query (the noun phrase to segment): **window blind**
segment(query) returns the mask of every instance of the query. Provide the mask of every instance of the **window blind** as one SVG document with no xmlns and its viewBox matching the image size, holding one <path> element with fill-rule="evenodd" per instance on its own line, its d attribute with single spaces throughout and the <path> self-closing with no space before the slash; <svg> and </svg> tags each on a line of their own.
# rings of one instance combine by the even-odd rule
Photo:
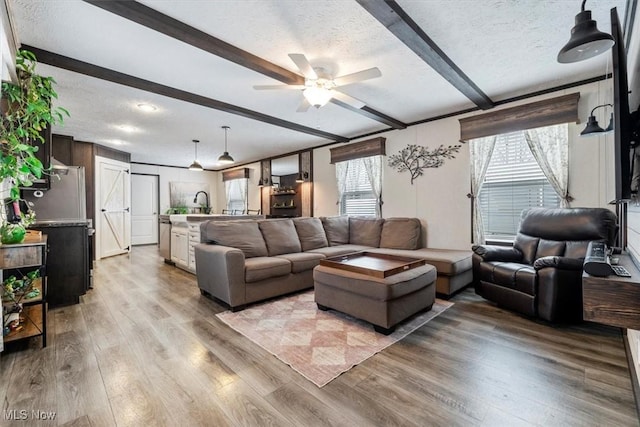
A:
<svg viewBox="0 0 640 427">
<path fill-rule="evenodd" d="M 377 201 L 374 194 L 365 169 L 361 159 L 349 161 L 347 176 L 346 188 L 341 201 L 341 214 L 345 215 L 368 216 L 376 216 L 376 207 Z"/>
<path fill-rule="evenodd" d="M 534 207 L 560 207 L 560 200 L 535 160 L 525 140 L 524 132 L 520 131 L 498 136 L 496 143 L 479 198 L 486 238 L 498 240 L 512 240 L 516 235 L 522 210 Z"/>
</svg>

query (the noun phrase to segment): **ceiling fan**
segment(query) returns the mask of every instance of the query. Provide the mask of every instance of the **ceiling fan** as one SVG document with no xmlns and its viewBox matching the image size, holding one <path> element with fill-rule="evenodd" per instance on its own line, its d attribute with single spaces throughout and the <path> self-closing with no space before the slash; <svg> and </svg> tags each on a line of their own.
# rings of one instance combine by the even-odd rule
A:
<svg viewBox="0 0 640 427">
<path fill-rule="evenodd" d="M 327 103 L 333 98 L 352 107 L 360 109 L 365 106 L 365 103 L 342 92 L 338 88 L 347 85 L 379 77 L 382 75 L 379 69 L 375 67 L 357 72 L 337 77 L 332 77 L 322 68 L 318 67 L 314 68 L 307 59 L 304 54 L 288 54 L 306 80 L 304 85 L 257 85 L 252 87 L 258 90 L 285 89 L 303 90 L 304 99 L 296 111 L 301 112 L 305 112 L 312 106 L 319 108 Z"/>
</svg>

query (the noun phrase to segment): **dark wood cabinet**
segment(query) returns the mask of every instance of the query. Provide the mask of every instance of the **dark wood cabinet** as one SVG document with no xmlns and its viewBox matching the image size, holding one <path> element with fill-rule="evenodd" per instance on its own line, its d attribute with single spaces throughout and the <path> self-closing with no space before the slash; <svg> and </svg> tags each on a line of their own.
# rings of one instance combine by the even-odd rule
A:
<svg viewBox="0 0 640 427">
<path fill-rule="evenodd" d="M 640 329 L 640 272 L 631 259 L 629 255 L 623 253 L 619 258 L 619 264 L 625 267 L 633 277 L 621 277 L 613 275 L 605 277 L 598 277 L 583 273 L 582 285 L 583 289 L 583 319 L 612 326 L 633 329 Z"/>
<path fill-rule="evenodd" d="M 90 267 L 88 221 L 84 220 L 70 220 L 58 222 L 48 221 L 44 223 L 37 223 L 30 228 L 40 231 L 47 236 L 48 246 L 48 255 L 46 261 L 46 268 L 48 279 L 48 286 L 49 294 L 48 301 L 50 306 L 66 305 L 79 303 L 79 297 L 84 294 L 90 285 Z"/>
</svg>

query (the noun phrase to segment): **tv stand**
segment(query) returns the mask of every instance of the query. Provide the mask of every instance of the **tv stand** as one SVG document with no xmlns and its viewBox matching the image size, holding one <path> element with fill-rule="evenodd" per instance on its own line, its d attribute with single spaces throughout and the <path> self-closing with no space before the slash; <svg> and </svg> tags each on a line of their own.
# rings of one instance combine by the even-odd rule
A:
<svg viewBox="0 0 640 427">
<path fill-rule="evenodd" d="M 631 277 L 623 277 L 612 275 L 605 277 L 592 276 L 585 272 L 582 279 L 583 295 L 583 319 L 607 325 L 640 330 L 640 272 L 628 254 L 622 252 L 619 256 L 619 265 L 623 266 L 631 273 Z"/>
</svg>

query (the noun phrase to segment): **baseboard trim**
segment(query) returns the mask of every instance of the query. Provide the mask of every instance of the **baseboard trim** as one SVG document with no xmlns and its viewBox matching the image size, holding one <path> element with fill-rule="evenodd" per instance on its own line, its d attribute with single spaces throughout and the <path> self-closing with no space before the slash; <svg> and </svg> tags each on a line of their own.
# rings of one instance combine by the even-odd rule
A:
<svg viewBox="0 0 640 427">
<path fill-rule="evenodd" d="M 636 406 L 636 411 L 640 420 L 640 385 L 636 371 L 634 367 L 634 363 L 628 339 L 627 330 L 623 328 L 623 339 L 625 350 L 627 362 L 629 368 L 634 398 Z"/>
</svg>

